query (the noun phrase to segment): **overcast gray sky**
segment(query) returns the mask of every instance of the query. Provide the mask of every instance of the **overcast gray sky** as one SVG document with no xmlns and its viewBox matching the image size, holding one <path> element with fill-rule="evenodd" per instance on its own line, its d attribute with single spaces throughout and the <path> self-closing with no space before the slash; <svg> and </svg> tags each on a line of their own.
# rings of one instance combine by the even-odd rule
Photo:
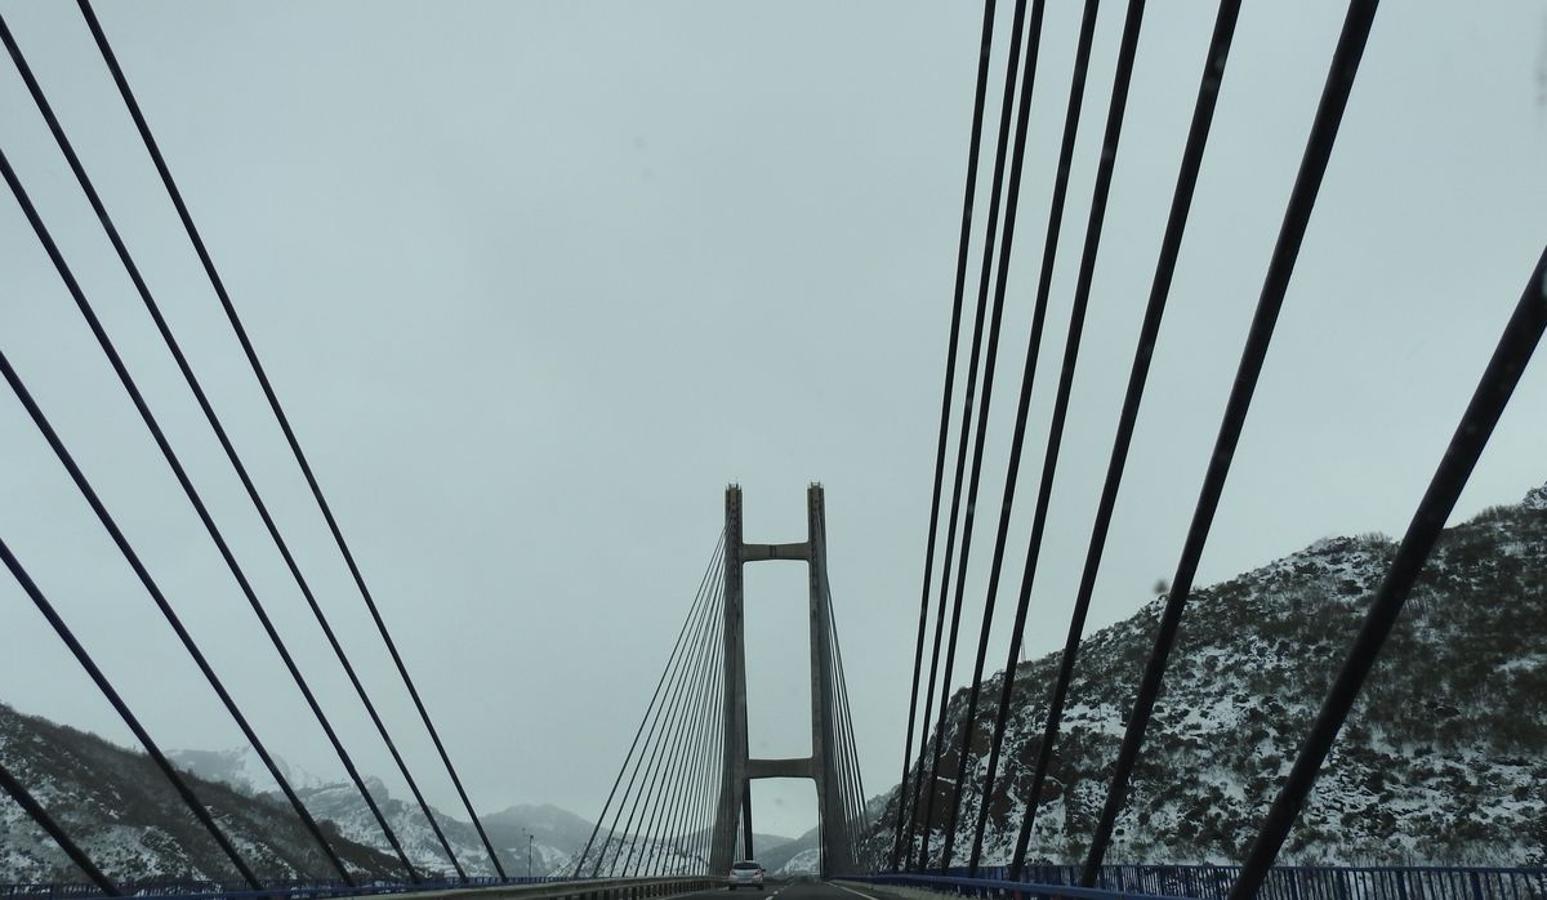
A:
<svg viewBox="0 0 1547 900">
<path fill-rule="evenodd" d="M 895 783 L 907 700 L 981 6 L 938 0 L 901 3 L 101 3 L 99 13 L 477 805 L 548 801 L 595 815 L 719 531 L 723 485 L 741 482 L 748 540 L 800 540 L 807 481 L 827 485 L 832 580 L 867 787 Z M 1208 584 L 1338 532 L 1402 531 L 1547 236 L 1547 2 L 1518 0 L 1473 4 L 1389 2 L 1381 9 L 1199 576 Z M 1128 616 L 1172 570 L 1341 19 L 1342 3 L 1246 3 L 1091 618 L 1095 628 Z M 274 751 L 319 774 L 342 774 L 15 205 L 0 198 L 0 341 Z M 73 4 L 0 0 L 4 12 L 433 803 L 451 812 L 457 804 L 320 521 Z M 1214 12 L 1211 2 L 1152 3 L 1144 30 L 1027 641 L 1032 655 L 1061 644 Z M 360 764 L 403 789 L 7 60 L 0 68 L 0 144 L 16 166 Z M 166 747 L 224 748 L 241 739 L 9 392 L 0 398 L 0 530 Z M 999 498 L 1079 14 L 1069 0 L 1049 4 L 982 495 L 988 510 Z M 764 756 L 805 751 L 805 573 L 796 565 L 747 570 L 753 751 Z M 1101 11 L 1007 572 L 1018 579 L 1124 4 L 1109 0 Z M 0 700 L 129 743 L 130 737 L 9 578 L 0 582 Z M 1456 514 L 1516 499 L 1547 477 L 1547 362 L 1527 372 Z M 808 785 L 759 784 L 758 829 L 795 834 L 816 823 Z M 981 517 L 962 633 L 975 638 L 994 521 Z M 1000 625 L 990 657 L 1001 664 L 1008 636 Z"/>
</svg>

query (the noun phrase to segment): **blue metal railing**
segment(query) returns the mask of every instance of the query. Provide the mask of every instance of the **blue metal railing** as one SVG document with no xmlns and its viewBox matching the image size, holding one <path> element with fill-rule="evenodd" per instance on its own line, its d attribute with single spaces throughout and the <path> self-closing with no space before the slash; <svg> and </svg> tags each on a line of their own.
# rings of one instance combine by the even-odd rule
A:
<svg viewBox="0 0 1547 900">
<path fill-rule="evenodd" d="M 1341 867 L 1278 866 L 1273 868 L 1257 896 L 1263 900 L 1547 900 L 1547 868 L 1509 867 L 1435 867 L 1389 866 Z M 1024 898 L 1188 898 L 1192 900 L 1225 900 L 1241 870 L 1239 866 L 1189 865 L 1110 865 L 1101 868 L 1095 887 L 1079 887 L 1080 866 L 1028 865 L 1020 881 L 1008 881 L 1006 867 L 980 867 L 977 877 L 968 878 L 964 869 L 951 869 L 947 875 L 877 874 L 855 879 L 885 885 L 909 886 L 976 897 L 1017 896 Z"/>
</svg>

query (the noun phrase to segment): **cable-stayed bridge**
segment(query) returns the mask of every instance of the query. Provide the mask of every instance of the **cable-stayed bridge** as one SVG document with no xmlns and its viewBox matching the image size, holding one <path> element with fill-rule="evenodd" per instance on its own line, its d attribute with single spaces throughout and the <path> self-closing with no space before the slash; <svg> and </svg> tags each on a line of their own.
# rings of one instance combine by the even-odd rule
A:
<svg viewBox="0 0 1547 900">
<path fill-rule="evenodd" d="M 90 1 L 77 0 L 87 27 L 334 544 L 483 848 L 478 860 L 458 857 L 21 47 L 1 17 L 0 40 L 215 439 L 444 854 L 445 868 L 427 872 L 411 859 L 4 149 L 0 133 L 0 175 L 338 762 L 378 828 L 396 868 L 391 878 L 363 873 L 341 854 L 338 834 L 315 817 L 187 627 L 0 339 L 0 375 L 166 624 L 279 787 L 285 806 L 311 837 L 313 881 L 273 880 L 254 864 L 225 821 L 166 754 L 0 534 L 0 559 L 225 858 L 232 878 L 220 881 L 144 882 L 134 872 L 109 871 L 1 756 L 0 785 L 83 874 L 80 885 L 17 886 L 14 895 L 344 896 L 461 887 L 538 897 L 642 898 L 720 888 L 733 863 L 757 857 L 751 782 L 765 778 L 809 778 L 817 786 L 820 875 L 856 883 L 790 890 L 843 896 L 839 891 L 933 890 L 977 895 L 1254 897 L 1547 897 L 1547 877 L 1540 869 L 1303 868 L 1275 865 L 1341 730 L 1547 325 L 1547 252 L 1522 267 L 1523 289 L 1418 502 L 1360 628 L 1238 866 L 1115 865 L 1108 859 L 1185 615 L 1187 603 L 1373 28 L 1378 3 L 1350 0 L 1281 223 L 1149 656 L 1138 674 L 1119 749 L 1085 857 L 1079 866 L 1038 863 L 1033 839 L 1044 787 L 1058 753 L 1072 680 L 1242 5 L 1220 0 L 1049 706 L 1011 856 L 985 857 L 989 802 L 1017 764 L 1001 752 L 1015 708 L 1011 697 L 1046 532 L 1146 1 L 1127 0 L 998 696 L 988 694 L 991 629 L 998 609 L 1035 383 L 1094 47 L 1098 0 L 1084 0 L 1057 157 L 1024 369 L 998 506 L 979 496 L 1033 102 L 1057 102 L 1036 92 L 1045 0 L 1012 0 L 1009 47 L 995 48 L 996 0 L 985 2 L 899 789 L 878 818 L 865 790 L 829 574 L 830 559 L 843 560 L 843 547 L 828 548 L 823 487 L 808 489 L 804 539 L 780 544 L 747 541 L 739 486 L 725 490 L 725 524 L 586 845 L 560 876 L 529 880 L 505 871 Z M 808 756 L 774 759 L 751 757 L 748 738 L 744 570 L 748 563 L 802 563 L 808 571 L 810 721 L 786 727 L 812 734 Z M 987 586 L 982 598 L 968 598 L 967 575 L 979 510 L 995 513 Z M 970 652 L 971 674 L 959 734 L 949 730 L 947 710 Z M 982 626 L 976 642 L 960 633 L 964 604 L 981 601 Z M 1003 66 L 998 125 L 988 121 L 989 80 Z M 992 165 L 987 177 L 978 170 L 986 132 L 993 134 Z M 974 236 L 979 194 L 989 194 L 982 236 Z M 968 768 L 974 747 L 987 747 L 983 772 Z M 981 260 L 974 289 L 969 265 L 975 238 Z M 802 598 L 758 598 L 756 602 L 799 602 Z"/>
</svg>

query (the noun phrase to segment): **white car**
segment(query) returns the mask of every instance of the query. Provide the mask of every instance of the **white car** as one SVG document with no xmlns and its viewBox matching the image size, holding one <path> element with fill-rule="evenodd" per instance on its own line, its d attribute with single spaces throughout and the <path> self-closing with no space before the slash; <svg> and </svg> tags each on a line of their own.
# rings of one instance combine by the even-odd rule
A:
<svg viewBox="0 0 1547 900">
<path fill-rule="evenodd" d="M 766 871 L 758 862 L 751 860 L 744 860 L 733 864 L 727 879 L 727 886 L 730 891 L 744 886 L 759 889 L 763 887 Z"/>
</svg>

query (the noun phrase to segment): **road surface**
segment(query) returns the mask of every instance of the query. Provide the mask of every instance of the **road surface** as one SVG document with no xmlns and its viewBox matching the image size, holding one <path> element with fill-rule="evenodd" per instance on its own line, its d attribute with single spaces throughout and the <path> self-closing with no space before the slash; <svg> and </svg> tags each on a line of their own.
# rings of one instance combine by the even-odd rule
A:
<svg viewBox="0 0 1547 900">
<path fill-rule="evenodd" d="M 739 900 L 820 900 L 895 900 L 890 896 L 873 891 L 866 887 L 849 887 L 811 880 L 773 881 L 756 891 L 744 887 L 733 890 L 721 888 L 678 895 L 672 900 L 728 900 L 733 897 Z"/>
</svg>

